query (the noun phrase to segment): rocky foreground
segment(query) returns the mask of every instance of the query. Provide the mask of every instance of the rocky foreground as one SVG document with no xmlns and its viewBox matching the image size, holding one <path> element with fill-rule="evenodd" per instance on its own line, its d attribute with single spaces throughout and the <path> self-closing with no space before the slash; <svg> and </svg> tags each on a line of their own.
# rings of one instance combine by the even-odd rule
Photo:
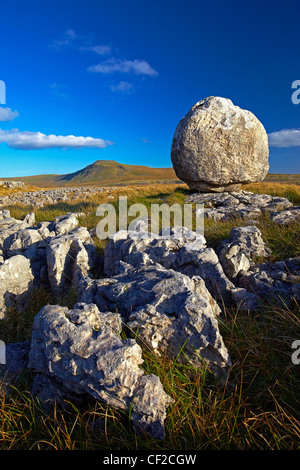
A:
<svg viewBox="0 0 300 470">
<path fill-rule="evenodd" d="M 29 367 L 34 373 L 32 393 L 41 403 L 50 404 L 55 401 L 63 406 L 65 398 L 77 400 L 89 395 L 119 409 L 130 411 L 131 418 L 137 429 L 148 432 L 156 438 L 163 438 L 167 407 L 174 401 L 164 391 L 159 377 L 152 374 L 146 375 L 141 368 L 143 349 L 150 350 L 157 356 L 165 356 L 190 363 L 200 370 L 204 361 L 213 373 L 221 380 L 226 378 L 231 365 L 230 356 L 219 330 L 218 320 L 226 308 L 253 311 L 259 309 L 265 300 L 292 302 L 300 297 L 300 258 L 294 258 L 275 263 L 267 261 L 271 253 L 254 221 L 264 212 L 276 223 L 283 224 L 297 223 L 300 217 L 300 207 L 294 207 L 287 199 L 255 194 L 243 191 L 238 193 L 196 194 L 188 197 L 187 202 L 206 203 L 205 216 L 220 221 L 238 214 L 245 220 L 245 226 L 233 228 L 228 239 L 222 241 L 216 251 L 208 246 L 203 236 L 182 227 L 172 228 L 170 236 L 148 233 L 147 221 L 138 223 L 134 231 L 118 231 L 107 243 L 103 260 L 98 254 L 91 233 L 79 224 L 78 218 L 85 214 L 71 213 L 58 217 L 54 221 L 35 223 L 35 213 L 29 213 L 23 221 L 12 218 L 8 210 L 0 210 L 0 317 L 5 318 L 9 307 L 23 312 L 33 290 L 42 287 L 57 295 L 73 287 L 77 293 L 77 302 L 72 309 L 56 305 L 45 305 L 35 317 L 30 343 L 6 345 L 6 366 L 2 367 L 7 387 L 19 372 Z M 121 339 L 121 331 L 126 331 L 128 339 Z M 101 277 L 94 276 L 101 266 Z M 257 258 L 264 259 L 263 263 L 256 263 Z"/>
<path fill-rule="evenodd" d="M 90 188 L 82 187 L 72 187 L 68 188 L 48 189 L 43 190 L 17 192 L 8 195 L 0 196 L 0 207 L 11 205 L 18 205 L 31 206 L 37 208 L 41 208 L 48 204 L 56 204 L 62 202 L 69 202 L 73 200 L 86 199 L 95 195 L 104 194 L 116 188 L 113 187 L 108 188 L 100 187 Z M 3 182 L 5 187 L 12 188 L 27 187 L 21 182 L 15 182 Z"/>
</svg>

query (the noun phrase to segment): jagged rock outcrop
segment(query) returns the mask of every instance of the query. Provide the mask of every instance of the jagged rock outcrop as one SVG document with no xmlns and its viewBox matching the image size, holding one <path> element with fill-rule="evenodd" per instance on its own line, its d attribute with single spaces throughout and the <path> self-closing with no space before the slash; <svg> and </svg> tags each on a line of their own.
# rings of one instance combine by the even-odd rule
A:
<svg viewBox="0 0 300 470">
<path fill-rule="evenodd" d="M 143 371 L 139 366 L 142 362 L 142 351 L 138 344 L 133 339 L 121 340 L 119 336 L 121 332 L 121 323 L 119 314 L 110 312 L 104 313 L 100 312 L 96 306 L 79 303 L 71 310 L 65 307 L 55 306 L 46 306 L 35 316 L 28 367 L 54 379 L 73 392 L 80 395 L 88 394 L 116 408 L 131 411 L 131 418 L 138 430 L 143 430 L 160 439 L 164 437 L 164 421 L 166 417 L 166 407 L 174 401 L 164 391 L 159 378 L 153 374 L 145 375 Z"/>
<path fill-rule="evenodd" d="M 180 229 L 179 228 L 171 229 L 170 236 L 158 235 L 141 231 L 140 232 L 120 231 L 113 235 L 108 242 L 105 249 L 104 264 L 104 271 L 107 276 L 111 276 L 117 274 L 120 260 L 130 264 L 134 266 L 158 263 L 168 269 L 173 269 L 189 276 L 200 276 L 205 282 L 207 288 L 214 297 L 219 300 L 226 303 L 231 303 L 231 298 L 230 291 L 234 286 L 224 273 L 223 269 L 214 250 L 206 246 L 206 241 L 203 235 L 197 233 L 183 228 L 180 238 L 177 233 L 175 237 L 173 232 Z"/>
<path fill-rule="evenodd" d="M 42 222 L 35 226 L 35 213 L 29 213 L 23 221 L 11 218 L 9 211 L 2 210 L 0 214 L 0 272 L 3 279 L 0 288 L 0 295 L 4 300 L 0 300 L 1 316 L 4 316 L 6 308 L 17 303 L 23 305 L 21 300 L 26 297 L 26 290 L 30 291 L 31 287 L 40 288 L 38 287 L 50 288 L 55 292 L 60 289 L 65 289 L 72 286 L 76 286 L 82 276 L 92 275 L 92 270 L 100 261 L 95 245 L 89 232 L 85 227 L 79 227 L 78 217 L 83 215 L 79 213 L 70 213 L 57 217 L 54 221 Z M 12 302 L 13 298 L 17 302 Z"/>
<path fill-rule="evenodd" d="M 300 284 L 300 257 L 284 259 L 283 261 L 257 264 L 253 266 L 246 272 L 241 273 L 239 280 L 239 286 L 244 288 L 253 293 L 266 300 L 279 298 L 283 300 L 288 301 L 295 295 Z"/>
<path fill-rule="evenodd" d="M 285 226 L 289 226 L 291 224 L 295 223 L 300 222 L 300 206 L 293 206 L 295 207 L 290 207 L 290 209 L 283 210 L 277 213 L 274 213 L 270 215 L 271 220 L 279 225 Z"/>
<path fill-rule="evenodd" d="M 142 265 L 136 268 L 120 261 L 119 273 L 113 277 L 93 280 L 86 278 L 79 285 L 79 301 L 86 303 L 95 303 L 102 312 L 111 311 L 120 313 L 130 332 L 137 340 L 142 347 L 148 348 L 158 355 L 174 358 L 178 356 L 179 361 L 186 358 L 196 367 L 202 367 L 204 360 L 216 375 L 224 374 L 230 365 L 230 358 L 219 331 L 217 317 L 221 310 L 207 289 L 203 280 L 197 276 L 189 277 L 171 269 L 166 269 L 158 264 Z"/>
<path fill-rule="evenodd" d="M 249 219 L 255 220 L 260 218 L 264 214 L 268 214 L 270 218 L 276 222 L 280 214 L 284 214 L 287 209 L 287 216 L 292 209 L 294 210 L 293 205 L 287 198 L 275 197 L 265 194 L 257 194 L 247 191 L 240 191 L 240 192 L 208 193 L 198 193 L 189 195 L 186 199 L 186 203 L 204 204 L 204 218 L 211 219 L 218 221 L 226 221 L 234 218 Z M 293 218 L 291 214 L 290 219 Z"/>
<path fill-rule="evenodd" d="M 220 245 L 217 252 L 222 266 L 227 277 L 233 281 L 235 281 L 239 273 L 243 271 L 248 271 L 253 263 L 250 261 L 254 258 L 265 258 L 271 255 L 271 250 L 266 245 L 262 237 L 260 230 L 255 226 L 248 226 L 244 227 L 236 227 L 231 230 L 229 239 L 223 241 Z"/>
<path fill-rule="evenodd" d="M 53 237 L 47 245 L 46 250 L 46 254 L 48 274 L 50 285 L 53 290 L 61 289 L 75 284 L 76 285 L 81 277 L 88 275 L 95 266 L 97 259 L 97 253 L 91 237 L 88 231 L 85 227 L 79 227 L 64 235 L 60 235 Z M 60 225 L 59 231 L 62 229 Z M 65 230 L 67 223 L 64 227 Z"/>
<path fill-rule="evenodd" d="M 268 139 L 267 134 L 262 124 L 250 111 L 244 110 L 233 104 L 231 100 L 224 98 L 211 96 L 195 104 L 177 126 L 173 139 L 171 153 L 172 163 L 177 176 L 188 184 L 191 190 L 220 192 L 238 189 L 242 184 L 264 180 L 269 168 L 268 158 L 269 154 Z"/>
</svg>

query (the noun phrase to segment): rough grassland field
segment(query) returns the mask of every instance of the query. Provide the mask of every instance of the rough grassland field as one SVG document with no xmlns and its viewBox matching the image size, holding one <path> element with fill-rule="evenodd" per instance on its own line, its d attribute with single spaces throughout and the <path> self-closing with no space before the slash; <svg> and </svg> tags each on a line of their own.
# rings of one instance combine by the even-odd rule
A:
<svg viewBox="0 0 300 470">
<path fill-rule="evenodd" d="M 46 412 L 30 395 L 32 377 L 30 371 L 20 377 L 10 396 L 0 393 L 0 449 L 69 449 L 142 450 L 257 449 L 300 449 L 300 365 L 294 365 L 291 360 L 293 340 L 300 339 L 300 306 L 295 302 L 291 309 L 284 305 L 266 305 L 254 314 L 243 313 L 233 309 L 220 318 L 220 330 L 233 363 L 229 378 L 231 387 L 220 386 L 206 367 L 199 371 L 189 365 L 183 366 L 179 362 L 155 358 L 151 353 L 145 354 L 142 367 L 146 372 L 159 375 L 165 390 L 176 401 L 167 409 L 166 436 L 163 441 L 156 441 L 148 436 L 140 436 L 135 433 L 127 414 L 116 410 L 92 399 L 80 406 L 75 403 L 68 403 L 65 410 L 56 407 Z M 80 224 L 92 229 L 97 225 L 96 208 L 102 202 L 112 202 L 117 209 L 119 195 L 127 195 L 129 204 L 140 202 L 150 208 L 151 203 L 183 204 L 188 191 L 185 185 L 154 184 L 142 186 L 119 187 L 106 194 L 84 202 L 74 201 L 54 205 L 35 210 L 37 222 L 47 220 L 68 212 L 85 212 Z M 47 291 L 38 291 L 33 294 L 29 307 L 21 315 L 11 310 L 0 324 L 0 338 L 7 343 L 30 340 L 33 318 L 46 303 L 73 306 L 76 301 L 76 292 L 68 292 L 61 298 L 53 298 Z M 258 224 L 264 239 L 273 252 L 271 259 L 275 261 L 290 257 L 300 256 L 300 226 L 296 224 L 286 227 L 280 227 L 263 217 Z M 288 197 L 296 205 L 300 205 L 300 185 L 269 182 L 248 186 L 246 190 Z M 223 223 L 211 221 L 205 224 L 205 236 L 209 245 L 213 247 L 228 236 L 232 227 L 246 224 L 241 219 Z M 23 218 L 32 208 L 11 206 L 12 217 Z M 105 243 L 95 238 L 99 251 L 103 252 Z"/>
</svg>

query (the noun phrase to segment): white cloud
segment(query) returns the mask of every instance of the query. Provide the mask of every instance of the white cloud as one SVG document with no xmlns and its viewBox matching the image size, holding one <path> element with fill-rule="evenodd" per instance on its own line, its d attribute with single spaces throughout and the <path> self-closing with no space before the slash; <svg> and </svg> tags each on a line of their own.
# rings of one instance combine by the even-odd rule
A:
<svg viewBox="0 0 300 470">
<path fill-rule="evenodd" d="M 134 60 L 118 59 L 113 57 L 96 65 L 90 66 L 87 70 L 91 72 L 106 74 L 110 74 L 115 72 L 130 73 L 138 75 L 158 76 L 158 72 L 151 67 L 148 62 L 144 60 L 140 60 L 136 59 Z"/>
<path fill-rule="evenodd" d="M 109 45 L 95 45 L 97 46 L 81 47 L 80 50 L 83 51 L 94 52 L 99 55 L 108 55 L 111 53 L 112 49 L 113 48 Z"/>
<path fill-rule="evenodd" d="M 112 91 L 114 91 L 128 94 L 132 92 L 133 92 L 133 88 L 134 88 L 132 84 L 128 82 L 124 81 L 120 81 L 117 85 L 111 85 L 110 87 Z"/>
<path fill-rule="evenodd" d="M 289 147 L 300 146 L 300 129 L 283 129 L 283 130 L 276 132 L 275 132 L 268 134 L 269 144 L 270 146 L 275 147 Z"/>
<path fill-rule="evenodd" d="M 146 144 L 150 142 L 147 138 L 143 137 L 142 140 L 142 142 Z"/>
<path fill-rule="evenodd" d="M 19 114 L 16 110 L 14 111 L 13 112 L 11 108 L 4 108 L 0 107 L 0 122 L 2 122 L 13 121 L 17 116 L 18 118 Z"/>
<path fill-rule="evenodd" d="M 113 144 L 112 142 L 97 138 L 68 135 L 66 136 L 46 135 L 39 132 L 19 131 L 18 129 L 6 130 L 0 130 L 0 143 L 6 143 L 9 147 L 14 149 L 29 150 L 41 149 L 64 148 L 80 149 L 83 148 L 104 148 Z"/>
</svg>

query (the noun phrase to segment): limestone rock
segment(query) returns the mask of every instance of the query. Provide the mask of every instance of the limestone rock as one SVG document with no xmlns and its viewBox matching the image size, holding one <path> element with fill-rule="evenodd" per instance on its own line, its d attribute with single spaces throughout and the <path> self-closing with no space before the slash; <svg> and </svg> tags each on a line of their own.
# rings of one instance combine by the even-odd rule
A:
<svg viewBox="0 0 300 470">
<path fill-rule="evenodd" d="M 142 347 L 150 348 L 157 355 L 165 355 L 172 358 L 180 356 L 180 360 L 188 360 L 196 367 L 202 367 L 204 360 L 216 375 L 224 374 L 230 365 L 230 358 L 219 331 L 217 317 L 220 313 L 220 309 L 206 288 L 202 279 L 197 276 L 191 278 L 173 270 L 164 268 L 158 264 L 143 265 L 136 268 L 130 265 L 120 262 L 119 274 L 111 278 L 92 280 L 85 278 L 79 286 L 79 300 L 86 303 L 95 303 L 101 311 L 118 311 L 132 334 Z M 183 354 L 179 354 L 183 347 Z"/>
<path fill-rule="evenodd" d="M 232 296 L 235 303 L 239 311 L 244 311 L 248 312 L 248 311 L 252 312 L 257 310 L 261 305 L 261 300 L 258 295 L 252 292 L 248 292 L 245 288 L 235 288 L 230 292 L 232 292 Z"/>
<path fill-rule="evenodd" d="M 229 239 L 222 242 L 217 252 L 222 266 L 227 276 L 234 282 L 240 272 L 249 270 L 252 258 L 265 257 L 271 255 L 271 250 L 267 248 L 261 234 L 260 230 L 255 226 L 246 226 L 244 227 L 236 227 L 231 230 Z"/>
<path fill-rule="evenodd" d="M 5 261 L 0 267 L 0 318 L 5 317 L 6 309 L 12 306 L 16 305 L 20 308 L 22 308 L 27 299 L 26 298 L 31 289 L 33 278 L 29 260 L 20 254 Z"/>
<path fill-rule="evenodd" d="M 44 248 L 45 246 L 41 236 L 38 231 L 30 228 L 24 228 L 26 229 L 21 229 L 13 233 L 6 238 L 3 245 L 3 250 L 7 258 L 19 254 L 23 254 L 27 249 L 33 245 L 42 245 Z"/>
<path fill-rule="evenodd" d="M 0 380 L 1 386 L 7 396 L 11 391 L 11 386 L 15 386 L 17 381 L 21 374 L 27 371 L 28 361 L 29 357 L 30 343 L 27 341 L 23 343 L 11 343 L 5 345 L 5 364 L 0 364 Z"/>
<path fill-rule="evenodd" d="M 29 213 L 25 216 L 24 221 L 25 222 L 29 224 L 27 225 L 34 226 L 35 222 L 35 214 L 36 213 L 33 212 Z"/>
<path fill-rule="evenodd" d="M 300 206 L 296 206 L 294 207 L 289 208 L 291 209 L 284 210 L 280 212 L 275 212 L 271 214 L 270 219 L 274 222 L 278 224 L 278 225 L 287 226 L 293 223 L 300 222 Z"/>
<path fill-rule="evenodd" d="M 61 235 L 51 238 L 46 249 L 48 276 L 51 288 L 55 290 L 64 288 L 78 282 L 81 276 L 87 276 L 94 266 L 96 259 L 96 250 L 88 230 L 84 227 L 79 227 L 65 235 Z"/>
<path fill-rule="evenodd" d="M 186 199 L 186 203 L 204 204 L 204 217 L 208 219 L 227 221 L 234 218 L 249 219 L 255 220 L 262 216 L 263 213 L 267 213 L 275 222 L 278 213 L 278 219 L 287 209 L 287 214 L 297 208 L 293 208 L 293 205 L 287 198 L 275 197 L 265 194 L 257 194 L 247 191 L 243 191 L 237 192 L 211 193 L 197 193 L 189 195 Z"/>
<path fill-rule="evenodd" d="M 65 235 L 79 226 L 79 222 L 77 217 L 76 214 L 74 214 L 70 213 L 65 215 L 57 217 L 56 218 L 51 229 L 54 230 L 56 235 Z"/>
<path fill-rule="evenodd" d="M 278 298 L 285 299 L 289 302 L 295 290 L 295 285 L 299 284 L 300 272 L 300 258 L 296 257 L 273 263 L 262 263 L 251 267 L 247 272 L 243 273 L 239 279 L 239 286 L 245 288 L 249 292 L 253 292 L 261 298 L 268 299 L 274 299 Z"/>
<path fill-rule="evenodd" d="M 12 218 L 8 218 L 6 217 L 1 220 L 1 217 L 0 220 L 0 250 L 3 250 L 3 246 L 6 239 L 12 234 L 22 229 L 29 228 L 30 226 L 26 222 Z"/>
<path fill-rule="evenodd" d="M 10 212 L 9 210 L 1 209 L 0 210 L 0 220 L 2 220 L 6 218 L 10 218 Z"/>
<path fill-rule="evenodd" d="M 139 366 L 142 362 L 142 351 L 138 344 L 132 339 L 121 340 L 119 335 L 121 331 L 120 327 L 115 331 L 115 326 L 120 321 L 117 313 L 102 314 L 95 305 L 76 304 L 72 310 L 65 307 L 47 305 L 42 308 L 35 318 L 34 322 L 28 367 L 56 380 L 74 393 L 81 394 L 88 394 L 116 408 L 128 411 L 132 410 L 131 417 L 136 427 L 150 433 L 156 438 L 164 438 L 164 421 L 166 417 L 166 408 L 173 400 L 164 392 L 158 377 L 151 375 L 146 376 Z"/>
<path fill-rule="evenodd" d="M 242 184 L 264 180 L 269 168 L 268 158 L 269 154 L 268 139 L 267 134 L 262 124 L 250 111 L 244 110 L 234 105 L 231 100 L 219 97 L 208 97 L 194 105 L 183 119 L 178 123 L 173 139 L 171 153 L 171 158 L 174 169 L 178 177 L 189 185 L 190 189 L 198 191 L 213 191 L 220 192 L 238 189 Z"/>
<path fill-rule="evenodd" d="M 123 261 L 134 266 L 138 266 L 158 263 L 168 269 L 173 269 L 189 276 L 200 276 L 205 282 L 207 288 L 213 297 L 226 303 L 231 303 L 231 298 L 230 289 L 234 286 L 226 276 L 215 252 L 212 248 L 207 248 L 205 239 L 202 235 L 187 229 L 180 227 L 176 227 L 171 230 L 171 236 L 158 235 L 150 233 L 129 231 L 121 231 L 114 234 L 108 242 L 105 249 L 104 264 L 104 271 L 107 276 L 111 276 L 118 273 L 119 261 Z M 172 237 L 175 232 L 177 231 L 176 237 Z M 182 236 L 177 236 L 180 230 Z"/>
</svg>

